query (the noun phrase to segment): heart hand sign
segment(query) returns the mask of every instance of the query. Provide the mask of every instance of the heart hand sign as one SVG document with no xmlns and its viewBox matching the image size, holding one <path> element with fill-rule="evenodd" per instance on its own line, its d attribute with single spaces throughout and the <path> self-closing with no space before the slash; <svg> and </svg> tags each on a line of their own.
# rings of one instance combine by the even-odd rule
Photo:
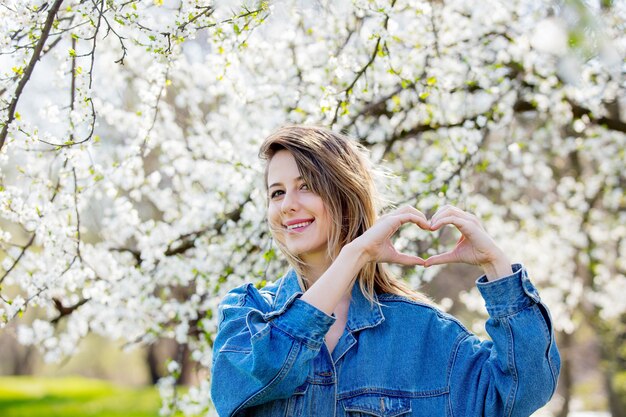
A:
<svg viewBox="0 0 626 417">
<path fill-rule="evenodd" d="M 423 213 L 411 206 L 404 206 L 380 217 L 376 223 L 362 235 L 353 242 L 362 246 L 368 262 L 375 262 L 396 263 L 409 266 L 420 265 L 427 267 L 434 265 L 452 263 L 465 263 L 482 267 L 490 280 L 506 276 L 512 273 L 510 261 L 504 253 L 487 233 L 476 216 L 451 205 L 442 206 L 429 221 Z M 413 223 L 425 230 L 435 231 L 448 224 L 455 226 L 460 231 L 461 236 L 453 249 L 443 253 L 434 255 L 425 260 L 417 256 L 398 252 L 391 242 L 391 238 L 404 223 Z"/>
</svg>

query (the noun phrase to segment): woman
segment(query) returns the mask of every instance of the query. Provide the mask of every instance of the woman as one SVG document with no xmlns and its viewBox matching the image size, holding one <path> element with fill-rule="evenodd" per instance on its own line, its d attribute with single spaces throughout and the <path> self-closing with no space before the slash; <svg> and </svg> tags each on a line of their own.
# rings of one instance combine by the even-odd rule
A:
<svg viewBox="0 0 626 417">
<path fill-rule="evenodd" d="M 318 127 L 289 126 L 278 130 L 264 141 L 259 154 L 267 161 L 265 178 L 268 194 L 268 221 L 271 233 L 293 268 L 275 283 L 258 291 L 251 283 L 232 290 L 220 304 L 219 324 L 214 346 L 212 381 L 212 399 L 220 416 L 337 416 L 527 416 L 547 402 L 555 390 L 560 362 L 549 315 L 521 264 L 512 265 L 474 216 L 450 205 L 441 208 L 429 219 L 413 207 L 402 207 L 377 219 L 375 206 L 376 194 L 367 160 L 358 145 L 345 136 Z M 486 274 L 476 281 L 491 317 L 485 325 L 493 341 L 481 341 L 454 318 L 442 312 L 389 273 L 386 263 L 426 267 L 455 261 L 481 266 Z M 390 240 L 401 225 L 409 223 L 433 232 L 446 225 L 454 225 L 463 235 L 453 250 L 425 259 L 397 252 Z"/>
</svg>

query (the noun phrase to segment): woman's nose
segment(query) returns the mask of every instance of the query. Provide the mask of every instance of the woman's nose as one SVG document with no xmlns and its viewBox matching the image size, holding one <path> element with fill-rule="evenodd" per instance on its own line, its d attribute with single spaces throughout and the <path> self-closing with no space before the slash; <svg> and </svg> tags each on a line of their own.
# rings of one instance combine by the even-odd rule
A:
<svg viewBox="0 0 626 417">
<path fill-rule="evenodd" d="M 283 213 L 290 211 L 295 211 L 297 208 L 299 204 L 296 193 L 292 192 L 286 192 L 283 198 L 281 209 Z"/>
</svg>

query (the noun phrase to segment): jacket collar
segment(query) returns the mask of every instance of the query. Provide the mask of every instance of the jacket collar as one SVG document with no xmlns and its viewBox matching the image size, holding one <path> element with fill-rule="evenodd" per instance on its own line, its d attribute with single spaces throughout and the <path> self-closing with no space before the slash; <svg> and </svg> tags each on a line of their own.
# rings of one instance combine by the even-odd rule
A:
<svg viewBox="0 0 626 417">
<path fill-rule="evenodd" d="M 373 304 L 364 296 L 357 281 L 353 286 L 351 294 L 351 301 L 348 316 L 347 327 L 353 332 L 368 328 L 375 327 L 385 320 L 377 295 L 375 295 Z M 273 285 L 276 289 L 274 300 L 274 311 L 281 310 L 294 298 L 301 296 L 303 292 L 299 284 L 297 275 L 294 269 L 290 269 L 284 276 Z M 272 288 L 270 291 L 275 292 Z"/>
</svg>

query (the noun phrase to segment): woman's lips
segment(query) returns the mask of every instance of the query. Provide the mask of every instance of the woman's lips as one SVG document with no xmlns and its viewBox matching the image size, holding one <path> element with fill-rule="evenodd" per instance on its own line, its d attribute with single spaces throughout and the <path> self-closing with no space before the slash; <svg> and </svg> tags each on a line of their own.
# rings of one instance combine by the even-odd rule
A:
<svg viewBox="0 0 626 417">
<path fill-rule="evenodd" d="M 286 227 L 286 230 L 291 233 L 300 233 L 306 230 L 314 221 L 315 220 L 308 220 L 306 221 L 300 222 Z"/>
</svg>

